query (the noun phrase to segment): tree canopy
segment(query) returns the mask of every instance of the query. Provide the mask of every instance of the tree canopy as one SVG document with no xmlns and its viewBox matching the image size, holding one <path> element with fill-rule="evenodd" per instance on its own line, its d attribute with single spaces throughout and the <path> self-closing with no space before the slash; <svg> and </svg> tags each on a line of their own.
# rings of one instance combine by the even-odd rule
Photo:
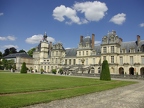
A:
<svg viewBox="0 0 144 108">
<path fill-rule="evenodd" d="M 33 55 L 34 50 L 35 52 L 35 48 L 30 49 L 27 53 L 28 53 L 28 55 L 32 57 Z"/>
</svg>

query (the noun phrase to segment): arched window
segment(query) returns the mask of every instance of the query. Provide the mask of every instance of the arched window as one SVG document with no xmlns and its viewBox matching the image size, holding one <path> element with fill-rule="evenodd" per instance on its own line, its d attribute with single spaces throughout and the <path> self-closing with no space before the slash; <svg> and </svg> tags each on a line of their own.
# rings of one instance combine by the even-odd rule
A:
<svg viewBox="0 0 144 108">
<path fill-rule="evenodd" d="M 144 43 L 141 47 L 141 51 L 144 52 Z"/>
</svg>

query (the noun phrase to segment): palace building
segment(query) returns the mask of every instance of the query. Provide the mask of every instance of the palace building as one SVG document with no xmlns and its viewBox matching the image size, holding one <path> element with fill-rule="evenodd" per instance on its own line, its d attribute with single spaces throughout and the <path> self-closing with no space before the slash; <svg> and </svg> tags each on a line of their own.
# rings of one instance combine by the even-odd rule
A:
<svg viewBox="0 0 144 108">
<path fill-rule="evenodd" d="M 123 41 L 116 33 L 116 31 L 112 31 L 102 38 L 102 41 L 100 45 L 95 45 L 95 36 L 93 33 L 91 37 L 88 37 L 80 36 L 80 40 L 79 44 L 77 48 L 65 49 L 62 44 L 63 43 L 59 43 L 53 44 L 52 42 L 48 42 L 47 39 L 47 34 L 45 33 L 43 37 L 43 39 L 36 48 L 35 52 L 33 54 L 33 67 L 36 71 L 40 71 L 42 69 L 46 72 L 51 72 L 52 69 L 57 69 L 57 72 L 61 67 L 64 71 L 72 73 L 100 73 L 103 60 L 107 60 L 109 64 L 110 72 L 112 74 L 127 74 L 134 75 L 138 74 L 140 75 L 144 75 L 144 40 L 141 40 L 139 35 L 138 34 L 135 41 L 127 42 L 123 42 Z"/>
</svg>

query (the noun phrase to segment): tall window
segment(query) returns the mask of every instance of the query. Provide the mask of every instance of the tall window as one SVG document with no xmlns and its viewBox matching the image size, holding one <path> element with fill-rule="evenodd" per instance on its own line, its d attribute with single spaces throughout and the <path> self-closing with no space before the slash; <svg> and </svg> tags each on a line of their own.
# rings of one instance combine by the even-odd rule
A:
<svg viewBox="0 0 144 108">
<path fill-rule="evenodd" d="M 131 53 L 134 53 L 134 49 L 131 49 Z"/>
<path fill-rule="evenodd" d="M 83 50 L 83 54 L 84 56 L 84 52 Z"/>
<path fill-rule="evenodd" d="M 56 57 L 58 55 L 58 51 L 56 51 Z"/>
<path fill-rule="evenodd" d="M 141 64 L 144 64 L 144 56 L 141 56 Z"/>
<path fill-rule="evenodd" d="M 114 63 L 114 56 L 111 56 L 111 63 Z"/>
<path fill-rule="evenodd" d="M 86 51 L 86 55 L 88 55 L 88 51 Z"/>
<path fill-rule="evenodd" d="M 75 59 L 73 59 L 73 63 L 75 66 Z"/>
<path fill-rule="evenodd" d="M 106 56 L 103 56 L 103 60 L 106 60 Z"/>
<path fill-rule="evenodd" d="M 79 58 L 79 64 L 81 64 L 81 60 Z"/>
<path fill-rule="evenodd" d="M 133 56 L 130 56 L 130 65 L 133 65 Z"/>
<path fill-rule="evenodd" d="M 81 56 L 81 51 L 79 51 L 79 56 Z"/>
<path fill-rule="evenodd" d="M 95 58 L 93 58 L 93 64 L 95 64 Z"/>
<path fill-rule="evenodd" d="M 123 57 L 120 57 L 120 65 L 123 65 Z"/>
<path fill-rule="evenodd" d="M 111 53 L 114 53 L 114 46 L 111 46 Z"/>
<path fill-rule="evenodd" d="M 107 53 L 107 48 L 105 47 L 103 47 L 103 53 Z"/>
<path fill-rule="evenodd" d="M 123 49 L 123 53 L 126 53 L 126 51 L 127 50 Z"/>
<path fill-rule="evenodd" d="M 69 65 L 71 65 L 71 59 L 69 59 Z"/>
<path fill-rule="evenodd" d="M 65 59 L 65 63 L 67 66 L 67 59 Z"/>
<path fill-rule="evenodd" d="M 55 63 L 57 64 L 57 57 Z"/>
</svg>

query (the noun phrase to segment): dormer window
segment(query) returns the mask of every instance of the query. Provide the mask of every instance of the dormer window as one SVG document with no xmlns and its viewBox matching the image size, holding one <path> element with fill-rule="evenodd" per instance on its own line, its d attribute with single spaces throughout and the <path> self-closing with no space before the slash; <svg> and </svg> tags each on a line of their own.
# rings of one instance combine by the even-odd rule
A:
<svg viewBox="0 0 144 108">
<path fill-rule="evenodd" d="M 144 52 L 144 43 L 141 47 L 141 51 Z"/>
<path fill-rule="evenodd" d="M 124 53 L 126 53 L 126 50 L 124 49 L 121 51 Z"/>
<path fill-rule="evenodd" d="M 130 49 L 130 53 L 134 53 L 136 51 L 133 49 L 134 48 Z"/>
</svg>

